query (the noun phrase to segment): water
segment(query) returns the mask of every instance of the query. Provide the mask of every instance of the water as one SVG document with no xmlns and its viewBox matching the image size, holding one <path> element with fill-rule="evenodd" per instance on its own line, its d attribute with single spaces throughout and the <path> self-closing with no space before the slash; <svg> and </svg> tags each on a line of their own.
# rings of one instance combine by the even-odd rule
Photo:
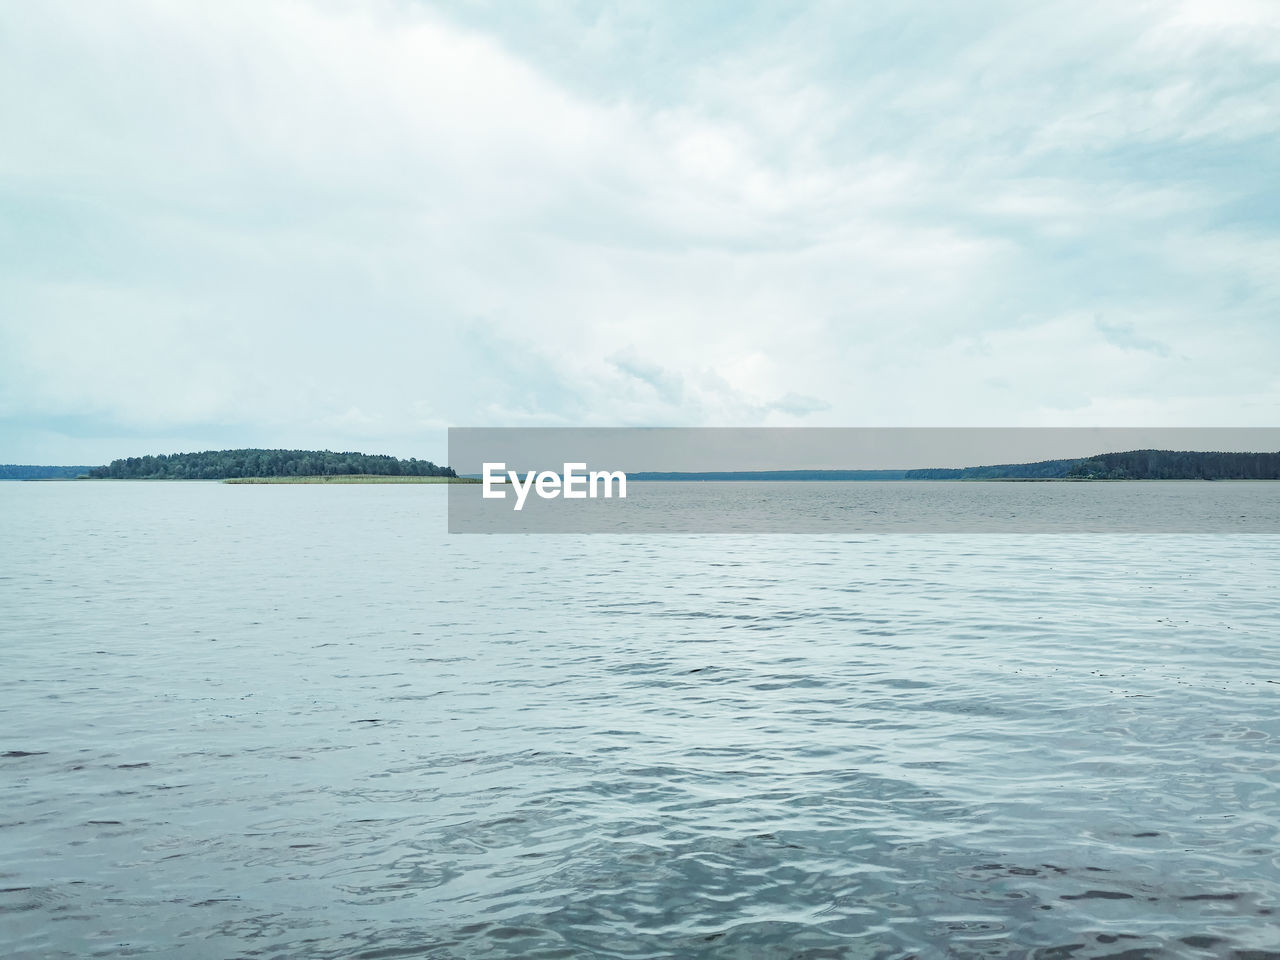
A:
<svg viewBox="0 0 1280 960">
<path fill-rule="evenodd" d="M 448 529 L 455 533 L 563 533 L 806 534 L 855 535 L 901 533 L 1041 533 L 1280 534 L 1280 482 L 1214 482 L 1161 481 L 1123 482 L 693 482 L 630 482 L 626 498 L 544 500 L 532 493 L 517 512 L 515 496 L 486 500 L 479 484 L 448 487 Z"/>
<path fill-rule="evenodd" d="M 1280 957 L 1280 614 L 1280 541 L 1270 536 L 489 537 L 443 535 L 445 490 L 430 486 L 264 487 L 144 483 L 0 484 L 0 953 L 11 957 L 532 958 Z"/>
</svg>

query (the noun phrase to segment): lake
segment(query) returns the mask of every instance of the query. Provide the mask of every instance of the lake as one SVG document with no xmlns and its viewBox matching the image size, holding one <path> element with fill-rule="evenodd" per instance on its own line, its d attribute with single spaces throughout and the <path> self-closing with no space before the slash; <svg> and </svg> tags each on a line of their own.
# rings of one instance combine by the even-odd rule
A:
<svg viewBox="0 0 1280 960">
<path fill-rule="evenodd" d="M 1248 535 L 1012 534 L 447 536 L 445 488 L 432 486 L 234 486 L 211 483 L 0 483 L 0 953 L 10 957 L 317 958 L 535 958 L 1280 957 L 1280 538 Z M 749 485 L 773 514 L 802 510 L 783 486 Z M 1021 497 L 1062 485 L 1019 485 Z"/>
</svg>

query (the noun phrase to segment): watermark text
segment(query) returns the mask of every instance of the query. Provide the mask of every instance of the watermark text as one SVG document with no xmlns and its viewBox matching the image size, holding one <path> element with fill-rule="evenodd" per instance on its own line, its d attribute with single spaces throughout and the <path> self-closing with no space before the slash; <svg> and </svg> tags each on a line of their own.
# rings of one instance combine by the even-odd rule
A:
<svg viewBox="0 0 1280 960">
<path fill-rule="evenodd" d="M 505 488 L 508 484 L 515 489 L 514 511 L 521 511 L 531 491 L 535 491 L 541 499 L 573 499 L 626 497 L 626 474 L 622 471 L 588 471 L 585 462 L 564 462 L 562 474 L 551 471 L 527 471 L 522 478 L 517 470 L 508 470 L 504 462 L 484 462 L 482 476 L 482 497 L 486 499 L 506 499 L 507 493 Z"/>
</svg>

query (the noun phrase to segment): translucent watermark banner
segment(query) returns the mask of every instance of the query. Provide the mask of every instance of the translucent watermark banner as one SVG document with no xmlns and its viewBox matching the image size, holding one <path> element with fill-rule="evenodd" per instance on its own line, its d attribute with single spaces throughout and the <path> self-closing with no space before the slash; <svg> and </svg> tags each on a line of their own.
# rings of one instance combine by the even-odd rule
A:
<svg viewBox="0 0 1280 960">
<path fill-rule="evenodd" d="M 1280 428 L 450 428 L 448 464 L 470 482 L 449 485 L 448 524 L 450 533 L 695 534 L 1069 533 L 1124 534 L 1280 534 Z"/>
</svg>

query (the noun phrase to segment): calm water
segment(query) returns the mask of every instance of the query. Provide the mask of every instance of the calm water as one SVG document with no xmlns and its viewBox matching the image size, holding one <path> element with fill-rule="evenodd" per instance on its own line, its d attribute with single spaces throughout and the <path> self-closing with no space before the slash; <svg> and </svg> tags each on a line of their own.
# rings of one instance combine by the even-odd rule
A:
<svg viewBox="0 0 1280 960">
<path fill-rule="evenodd" d="M 0 954 L 21 957 L 307 958 L 836 957 L 1280 957 L 1280 539 L 1268 536 L 495 537 L 444 536 L 445 489 L 434 487 L 239 487 L 214 484 L 0 484 Z"/>
<path fill-rule="evenodd" d="M 517 512 L 514 496 L 485 500 L 478 484 L 448 487 L 448 529 L 456 533 L 614 533 L 756 534 L 1043 533 L 1280 534 L 1280 482 L 1192 482 L 1180 481 L 1104 482 L 755 482 L 631 482 L 625 499 L 545 500 L 531 494 Z"/>
</svg>

